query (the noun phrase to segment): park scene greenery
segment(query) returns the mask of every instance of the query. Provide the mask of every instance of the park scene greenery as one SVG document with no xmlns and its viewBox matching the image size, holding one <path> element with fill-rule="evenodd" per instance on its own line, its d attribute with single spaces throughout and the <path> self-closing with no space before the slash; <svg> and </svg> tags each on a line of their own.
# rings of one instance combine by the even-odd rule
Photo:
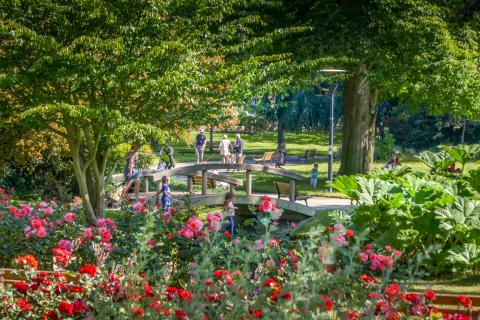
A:
<svg viewBox="0 0 480 320">
<path fill-rule="evenodd" d="M 365 1 L 287 0 L 18 0 L 0 2 L 0 292 L 0 319 L 480 319 L 480 1 L 471 0 L 369 0 Z M 222 149 L 227 140 L 232 147 Z"/>
</svg>

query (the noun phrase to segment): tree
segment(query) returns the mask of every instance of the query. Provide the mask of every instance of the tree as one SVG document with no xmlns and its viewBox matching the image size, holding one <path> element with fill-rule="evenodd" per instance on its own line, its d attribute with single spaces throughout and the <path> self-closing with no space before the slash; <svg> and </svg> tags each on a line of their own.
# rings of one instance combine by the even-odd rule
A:
<svg viewBox="0 0 480 320">
<path fill-rule="evenodd" d="M 422 0 L 418 1 L 304 1 L 295 3 L 297 15 L 314 28 L 314 32 L 298 41 L 308 44 L 297 51 L 300 59 L 311 59 L 328 56 L 343 60 L 330 65 L 347 68 L 352 74 L 345 82 L 344 95 L 344 124 L 342 150 L 342 159 L 340 173 L 350 174 L 368 171 L 372 167 L 374 147 L 376 107 L 379 93 L 386 92 L 414 101 L 426 100 L 428 109 L 434 113 L 442 113 L 446 110 L 455 110 L 459 117 L 475 117 L 479 110 L 478 88 L 479 80 L 475 72 L 478 61 L 478 13 L 468 24 L 457 19 L 463 3 L 458 1 L 453 4 L 449 2 Z"/>
<path fill-rule="evenodd" d="M 250 57 L 251 61 L 258 64 L 259 70 L 256 75 L 264 84 L 264 93 L 273 88 L 278 92 L 285 92 L 293 85 L 303 87 L 324 81 L 326 76 L 317 71 L 325 68 L 348 69 L 349 75 L 330 78 L 331 82 L 344 81 L 344 120 L 341 167 L 340 173 L 349 174 L 367 172 L 372 166 L 374 149 L 377 100 L 386 93 L 398 96 L 407 101 L 426 101 L 426 109 L 436 114 L 452 111 L 460 118 L 475 118 L 479 113 L 479 79 L 477 75 L 479 50 L 479 15 L 473 2 L 466 6 L 460 1 L 451 2 L 431 0 L 404 1 L 398 0 L 364 1 L 300 0 L 296 1 L 284 1 L 282 7 L 268 8 L 261 11 L 266 18 L 266 24 L 277 31 L 275 40 L 261 45 L 263 40 L 259 36 L 258 44 L 251 54 L 263 58 L 263 64 Z M 256 76 L 249 75 L 247 80 Z"/>
<path fill-rule="evenodd" d="M 187 128 L 206 122 L 210 115 L 216 113 L 223 103 L 220 95 L 224 78 L 217 72 L 225 62 L 215 51 L 219 35 L 210 33 L 235 5 L 235 1 L 219 3 L 215 1 L 120 1 L 84 0 L 80 1 L 23 0 L 12 2 L 1 2 L 0 8 L 0 103 L 10 122 L 20 121 L 28 127 L 46 128 L 66 139 L 87 219 L 94 223 L 104 213 L 105 179 L 107 162 L 114 147 L 120 143 L 141 144 L 154 137 L 161 141 Z"/>
</svg>

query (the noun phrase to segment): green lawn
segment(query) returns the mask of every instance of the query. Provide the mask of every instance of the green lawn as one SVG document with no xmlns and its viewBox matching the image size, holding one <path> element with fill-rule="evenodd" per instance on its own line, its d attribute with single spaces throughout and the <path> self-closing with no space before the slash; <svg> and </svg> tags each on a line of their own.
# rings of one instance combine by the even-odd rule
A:
<svg viewBox="0 0 480 320">
<path fill-rule="evenodd" d="M 309 185 L 310 170 L 313 168 L 313 161 L 309 160 L 307 164 L 305 161 L 290 163 L 287 162 L 285 169 L 300 174 L 306 178 L 297 184 L 299 194 L 315 196 L 340 197 L 344 196 L 335 192 L 331 193 L 327 192 L 325 185 L 327 174 L 327 160 L 325 158 L 316 161 L 319 165 L 319 177 L 317 189 L 312 189 Z M 326 132 L 310 133 L 299 133 L 287 132 L 286 136 L 287 154 L 290 156 L 303 154 L 306 149 L 317 149 L 317 155 L 321 156 L 325 156 L 327 153 L 328 134 Z M 276 151 L 277 139 L 276 132 L 265 132 L 257 134 L 242 134 L 245 146 L 245 153 L 248 159 L 252 159 L 266 151 Z M 271 175 L 258 173 L 254 173 L 253 178 L 253 191 L 257 193 L 275 193 L 273 181 L 289 182 L 278 177 Z M 193 148 L 193 142 L 197 132 L 191 132 L 190 137 L 190 145 L 184 142 L 175 144 L 173 146 L 175 150 L 175 158 L 177 162 L 187 162 L 192 163 L 196 160 Z M 428 172 L 428 168 L 420 162 L 409 159 L 406 162 L 401 159 L 403 166 L 408 166 L 417 171 Z M 205 150 L 205 158 L 209 161 L 219 161 L 220 157 L 218 153 L 210 154 L 209 150 Z M 341 140 L 341 133 L 337 132 L 334 138 L 335 143 L 334 148 L 338 150 Z M 218 132 L 214 132 L 214 141 L 220 141 L 224 133 Z M 245 179 L 245 173 L 233 173 L 232 176 L 238 178 Z M 381 169 L 384 165 L 385 161 L 377 161 L 374 166 Z M 334 163 L 334 174 L 338 169 L 340 164 L 338 158 Z M 478 168 L 479 164 L 469 164 L 466 169 L 467 171 L 473 168 Z M 235 138 L 235 133 L 227 133 L 229 139 L 233 142 Z M 186 190 L 186 187 L 179 183 L 177 188 L 180 191 Z M 239 188 L 239 194 L 243 193 L 245 189 Z M 221 190 L 213 190 L 210 192 L 224 192 Z M 210 133 L 206 132 L 207 140 Z"/>
<path fill-rule="evenodd" d="M 326 155 L 328 148 L 328 134 L 323 132 L 313 133 L 300 133 L 286 132 L 287 155 L 298 155 L 303 154 L 305 150 L 312 149 L 317 149 L 317 155 Z M 267 151 L 275 151 L 277 148 L 277 139 L 276 132 L 266 132 L 257 134 L 241 134 L 244 141 L 244 151 L 248 158 L 252 159 L 254 155 L 260 155 Z M 175 158 L 177 162 L 192 162 L 196 161 L 193 144 L 197 132 L 191 132 L 189 143 L 182 142 L 173 144 L 175 152 Z M 213 161 L 221 159 L 218 153 L 213 154 L 207 149 L 205 152 L 205 158 Z M 336 133 L 334 139 L 334 149 L 337 150 L 341 140 L 341 133 Z M 214 134 L 214 141 L 220 141 L 224 133 L 219 132 Z M 233 143 L 235 139 L 235 133 L 226 133 L 230 141 Z M 207 141 L 209 138 L 209 133 L 206 133 Z"/>
</svg>

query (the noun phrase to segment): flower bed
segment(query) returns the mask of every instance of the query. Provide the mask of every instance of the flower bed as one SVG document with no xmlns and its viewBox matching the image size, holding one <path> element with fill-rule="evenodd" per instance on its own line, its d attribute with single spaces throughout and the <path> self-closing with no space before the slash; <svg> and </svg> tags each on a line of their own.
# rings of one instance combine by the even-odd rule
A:
<svg viewBox="0 0 480 320">
<path fill-rule="evenodd" d="M 97 226 L 81 225 L 77 212 L 71 222 L 51 223 L 51 218 L 57 214 L 66 218 L 65 214 L 55 208 L 49 213 L 44 212 L 48 205 L 29 206 L 30 210 L 4 201 L 2 215 L 10 215 L 6 220 L 18 223 L 16 231 L 30 243 L 42 239 L 51 245 L 48 249 L 31 246 L 32 252 L 19 254 L 11 263 L 19 270 L 13 275 L 18 278 L 0 287 L 0 316 L 4 319 L 116 318 L 189 319 L 393 319 L 420 317 L 438 318 L 443 316 L 435 309 L 429 292 L 419 295 L 406 294 L 396 264 L 402 252 L 388 246 L 378 247 L 368 243 L 360 233 L 339 223 L 326 227 L 318 226 L 303 237 L 291 239 L 278 229 L 278 220 L 282 213 L 265 197 L 264 202 L 247 223 L 253 232 L 240 234 L 236 237 L 225 231 L 221 212 L 212 212 L 201 220 L 192 209 L 176 213 L 173 218 L 154 215 L 141 201 L 128 209 L 116 220 L 101 219 Z M 461 307 L 471 315 L 454 315 L 452 319 L 469 319 L 477 314 L 470 307 Z M 30 230 L 20 227 L 20 221 L 31 226 Z M 45 235 L 37 233 L 40 227 L 45 228 Z M 40 267 L 53 272 L 37 271 Z M 75 274 L 79 277 L 68 278 L 68 274 Z M 40 256 L 43 252 L 51 252 L 48 256 Z M 18 210 L 24 210 L 19 216 Z"/>
</svg>

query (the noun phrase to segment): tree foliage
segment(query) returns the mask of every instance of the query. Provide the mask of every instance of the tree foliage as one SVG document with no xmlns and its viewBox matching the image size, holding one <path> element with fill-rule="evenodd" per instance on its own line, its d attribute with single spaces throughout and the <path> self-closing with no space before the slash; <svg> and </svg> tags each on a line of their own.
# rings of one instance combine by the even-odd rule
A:
<svg viewBox="0 0 480 320">
<path fill-rule="evenodd" d="M 122 142 L 141 144 L 153 138 L 161 141 L 187 128 L 203 123 L 225 103 L 221 95 L 225 88 L 225 73 L 218 73 L 224 62 L 222 56 L 215 51 L 222 33 L 211 33 L 219 29 L 220 22 L 237 6 L 236 1 L 148 1 L 85 1 L 20 0 L 0 3 L 0 103 L 5 110 L 2 114 L 12 122 L 20 120 L 29 128 L 46 128 L 65 138 L 68 144 L 85 209 L 91 222 L 103 213 L 104 176 L 111 149 Z"/>
</svg>

